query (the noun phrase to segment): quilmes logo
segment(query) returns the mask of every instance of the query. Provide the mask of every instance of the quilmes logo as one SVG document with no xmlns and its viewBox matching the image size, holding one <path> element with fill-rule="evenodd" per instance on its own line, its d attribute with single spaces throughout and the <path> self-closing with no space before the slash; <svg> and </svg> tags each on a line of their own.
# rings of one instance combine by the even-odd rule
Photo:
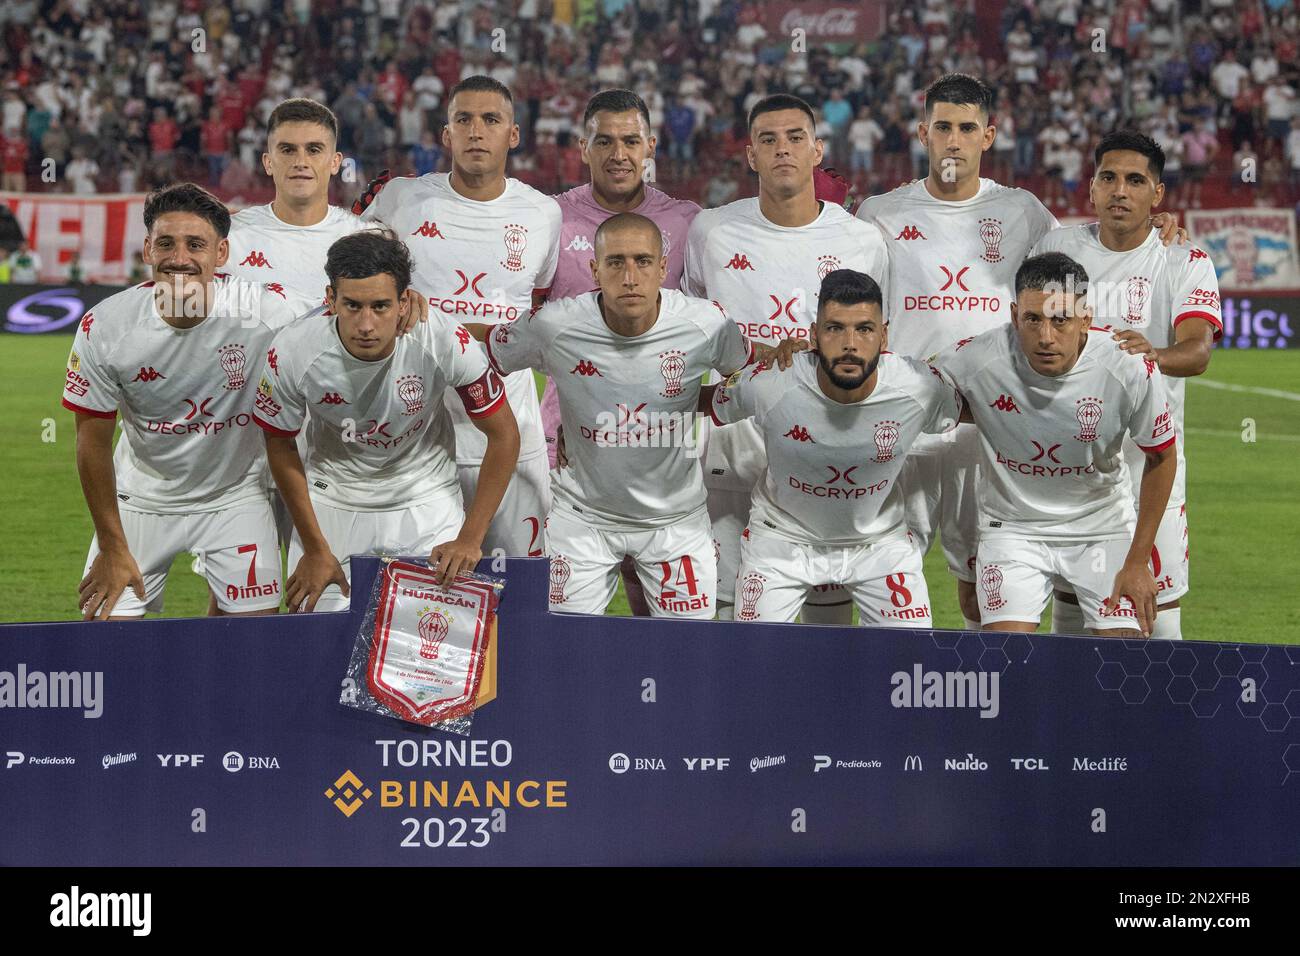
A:
<svg viewBox="0 0 1300 956">
<path fill-rule="evenodd" d="M 891 705 L 895 708 L 978 708 L 981 718 L 996 718 L 1000 712 L 999 671 L 924 671 L 922 663 L 915 663 L 911 672 L 899 671 L 891 675 L 892 690 L 890 696 Z"/>
<path fill-rule="evenodd" d="M 151 893 L 82 893 L 77 885 L 73 885 L 68 893 L 56 893 L 51 898 L 50 925 L 54 927 L 130 927 L 134 936 L 149 936 L 151 929 Z"/>
<path fill-rule="evenodd" d="M 103 715 L 103 672 L 59 672 L 29 671 L 25 663 L 19 663 L 15 671 L 0 670 L 0 708 L 42 708 L 81 709 L 85 719 L 97 719 Z"/>
<path fill-rule="evenodd" d="M 757 772 L 759 770 L 786 764 L 786 755 L 772 756 L 768 756 L 751 758 L 749 765 L 751 773 Z"/>
<path fill-rule="evenodd" d="M 102 757 L 102 765 L 105 770 L 113 766 L 117 766 L 123 764 L 137 761 L 138 757 L 136 752 L 127 753 L 107 754 Z"/>
</svg>

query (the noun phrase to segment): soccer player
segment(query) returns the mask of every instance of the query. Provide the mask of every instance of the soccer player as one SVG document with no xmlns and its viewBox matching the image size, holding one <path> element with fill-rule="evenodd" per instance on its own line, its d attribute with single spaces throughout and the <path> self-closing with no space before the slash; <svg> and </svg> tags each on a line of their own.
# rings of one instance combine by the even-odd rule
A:
<svg viewBox="0 0 1300 956">
<path fill-rule="evenodd" d="M 1156 613 L 1157 587 L 1148 561 L 1177 469 L 1174 426 L 1157 362 L 1128 352 L 1105 331 L 1089 328 L 1091 313 L 1085 301 L 1088 273 L 1065 254 L 1050 253 L 1027 259 L 1017 271 L 1011 325 L 991 329 L 941 352 L 934 364 L 955 383 L 968 407 L 962 417 L 975 423 L 980 437 L 979 529 L 976 571 L 980 615 L 985 631 L 1035 631 L 1054 586 L 1070 588 L 1077 596 L 1091 634 L 1150 636 Z M 1129 435 L 1145 455 L 1137 523 L 1121 446 Z"/>
<path fill-rule="evenodd" d="M 455 85 L 448 99 L 448 122 L 441 136 L 452 157 L 452 171 L 374 184 L 367 193 L 362 219 L 384 222 L 406 241 L 414 264 L 412 284 L 429 295 L 430 308 L 449 322 L 503 323 L 523 317 L 545 298 L 556 270 L 561 213 L 555 200 L 506 175 L 507 153 L 519 143 L 519 131 L 513 120 L 513 99 L 507 87 L 487 76 L 472 76 Z M 542 524 L 549 505 L 549 477 L 536 388 L 531 374 L 524 372 L 506 378 L 507 397 L 518 421 L 521 447 L 514 478 L 485 538 L 484 548 L 511 556 L 542 556 Z M 465 499 L 472 501 L 486 451 L 484 439 L 457 401 L 448 400 L 456 430 L 457 463 Z"/>
<path fill-rule="evenodd" d="M 334 242 L 326 259 L 328 313 L 304 318 L 275 336 L 259 387 L 254 419 L 265 432 L 270 467 L 295 523 L 288 564 L 294 569 L 285 586 L 289 611 L 346 610 L 352 553 L 429 553 L 445 585 L 461 570 L 472 570 L 482 554 L 483 538 L 512 474 L 520 443 L 503 385 L 464 327 L 444 322 L 423 323 L 399 338 L 398 321 L 408 316 L 419 295 L 410 288 L 411 260 L 406 246 L 390 232 L 361 231 Z M 484 474 L 466 513 L 454 461 L 454 429 L 443 400 L 446 389 L 454 389 L 469 418 L 485 438 Z M 305 422 L 307 455 L 305 466 L 295 440 Z"/>
<path fill-rule="evenodd" d="M 735 591 L 739 604 L 737 621 L 788 622 L 796 619 L 810 586 L 832 581 L 849 592 L 862 624 L 931 627 L 931 614 L 921 552 L 906 527 L 902 493 L 896 482 L 908 449 L 919 434 L 953 428 L 961 409 L 958 394 L 924 362 L 883 351 L 887 337 L 880 286 L 869 276 L 852 270 L 835 270 L 822 280 L 812 338 L 817 351 L 797 357 L 790 371 L 778 372 L 759 365 L 753 373 L 742 373 L 713 393 L 711 411 L 719 425 L 753 419 L 766 448 L 766 470 L 754 492 L 748 527 L 744 533 Z"/>
<path fill-rule="evenodd" d="M 473 330 L 485 337 L 491 362 L 502 374 L 540 368 L 557 383 L 569 465 L 555 473 L 553 505 L 546 524 L 547 553 L 551 558 L 550 608 L 556 611 L 603 614 L 613 594 L 621 561 L 631 555 L 654 616 L 708 619 L 714 616 L 717 594 L 717 569 L 700 468 L 692 453 L 694 417 L 699 405 L 701 381 L 711 368 L 734 373 L 752 360 L 754 349 L 717 304 L 660 288 L 668 267 L 658 230 L 646 216 L 621 212 L 604 221 L 595 231 L 592 275 L 600 291 L 548 302 L 527 321 Z"/>
<path fill-rule="evenodd" d="M 713 299 L 730 312 L 750 340 L 772 344 L 784 338 L 807 338 L 817 309 L 816 294 L 823 278 L 836 269 L 851 268 L 876 278 L 883 286 L 888 264 L 885 240 L 876 227 L 854 219 L 840 205 L 817 200 L 813 172 L 823 159 L 824 145 L 815 135 L 816 116 L 805 101 L 783 93 L 758 100 L 749 113 L 750 144 L 746 148 L 749 164 L 758 174 L 759 195 L 698 214 L 688 235 L 682 288 L 689 294 Z M 743 529 L 748 523 L 750 496 L 765 467 L 764 447 L 755 425 L 743 422 L 709 430 L 705 462 L 705 478 L 715 543 L 719 551 L 719 617 L 730 618 Z M 843 591 L 823 590 L 812 595 L 803 617 L 818 623 L 850 623 L 853 608 Z M 815 608 L 816 601 L 832 606 Z"/>
<path fill-rule="evenodd" d="M 1062 252 L 1081 264 L 1090 276 L 1088 298 L 1097 326 L 1111 329 L 1124 350 L 1155 360 L 1164 376 L 1176 433 L 1177 476 L 1150 554 L 1159 590 L 1159 609 L 1153 637 L 1181 639 L 1180 599 L 1189 590 L 1189 558 L 1186 505 L 1186 463 L 1182 436 L 1186 377 L 1202 374 L 1208 368 L 1214 339 L 1222 334 L 1219 289 L 1212 261 L 1202 250 L 1183 246 L 1162 246 L 1150 222 L 1151 211 L 1163 200 L 1164 151 L 1145 134 L 1125 130 L 1105 135 L 1095 149 L 1096 170 L 1090 185 L 1090 198 L 1100 222 L 1054 230 L 1038 242 L 1034 252 Z M 1084 627 L 1078 604 L 1071 595 L 1056 593 L 1052 630 L 1076 634 Z M 1131 441 L 1125 443 L 1125 455 L 1133 480 L 1133 497 L 1140 502 L 1142 451 Z"/>
<path fill-rule="evenodd" d="M 1017 268 L 1034 244 L 1059 223 L 1039 200 L 1023 189 L 1008 187 L 980 177 L 981 158 L 994 142 L 996 130 L 991 118 L 993 93 L 984 82 L 966 74 L 947 74 L 926 90 L 924 119 L 917 126 L 917 137 L 929 154 L 928 177 L 863 201 L 856 215 L 881 227 L 890 245 L 888 316 L 892 351 L 923 360 L 965 338 L 1005 325 Z M 961 427 L 940 437 L 921 437 L 913 447 L 902 474 L 909 526 L 927 552 L 938 532 L 950 571 L 956 579 L 959 603 L 968 631 L 980 628 L 974 576 L 976 544 L 976 440 L 973 428 Z M 1171 241 L 1177 223 L 1169 216 L 1161 226 L 1163 241 Z"/>
<path fill-rule="evenodd" d="M 154 278 L 101 301 L 81 320 L 68 361 L 62 404 L 76 413 L 78 473 L 96 531 L 80 587 L 80 605 L 86 619 L 131 619 L 161 609 L 166 578 L 174 557 L 185 551 L 202 557 L 201 568 L 216 598 L 215 614 L 276 613 L 281 597 L 279 552 L 269 503 L 261 480 L 266 461 L 252 420 L 254 383 L 273 332 L 294 318 L 282 294 L 218 271 L 227 261 L 230 217 L 224 204 L 201 187 L 183 182 L 152 193 L 144 204 L 144 256 Z M 113 450 L 117 412 L 122 414 L 123 437 Z"/>
</svg>

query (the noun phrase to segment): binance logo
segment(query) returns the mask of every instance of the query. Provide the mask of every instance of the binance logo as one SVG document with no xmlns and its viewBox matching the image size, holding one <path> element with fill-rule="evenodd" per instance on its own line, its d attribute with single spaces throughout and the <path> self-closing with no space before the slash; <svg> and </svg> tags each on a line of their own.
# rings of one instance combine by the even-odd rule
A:
<svg viewBox="0 0 1300 956">
<path fill-rule="evenodd" d="M 332 801 L 339 811 L 349 818 L 372 796 L 372 791 L 364 786 L 357 776 L 351 771 L 347 769 L 323 794 Z"/>
</svg>

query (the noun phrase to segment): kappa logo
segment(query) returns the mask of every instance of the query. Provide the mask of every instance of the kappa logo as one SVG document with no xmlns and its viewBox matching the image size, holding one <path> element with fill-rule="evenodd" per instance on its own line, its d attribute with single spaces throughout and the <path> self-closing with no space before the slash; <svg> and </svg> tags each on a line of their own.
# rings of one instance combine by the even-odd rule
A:
<svg viewBox="0 0 1300 956">
<path fill-rule="evenodd" d="M 316 404 L 336 405 L 351 404 L 337 392 L 326 392 Z"/>
<path fill-rule="evenodd" d="M 1154 360 L 1144 357 L 1143 359 L 1147 377 L 1150 378 L 1153 374 L 1158 364 Z"/>
<path fill-rule="evenodd" d="M 238 264 L 241 266 L 247 266 L 263 268 L 269 268 L 272 266 L 261 251 L 254 250 L 249 252 L 245 258 Z"/>
<path fill-rule="evenodd" d="M 264 288 L 268 291 L 277 294 L 283 299 L 288 299 L 283 286 L 281 283 L 265 283 Z"/>
<path fill-rule="evenodd" d="M 972 336 L 961 339 L 956 344 L 955 342 L 954 351 L 958 351 L 973 341 L 974 337 Z"/>
<path fill-rule="evenodd" d="M 918 228 L 913 225 L 907 225 L 902 228 L 900 232 L 895 238 L 896 241 L 910 241 L 920 239 L 928 239 Z"/>
<path fill-rule="evenodd" d="M 970 291 L 969 287 L 965 284 L 963 278 L 970 268 L 969 266 L 964 266 L 954 273 L 946 266 L 939 267 L 944 274 L 947 281 L 940 287 L 940 291 L 946 291 L 955 283 L 961 291 Z"/>
<path fill-rule="evenodd" d="M 816 443 L 805 427 L 798 425 L 794 425 L 790 430 L 785 433 L 783 437 L 790 438 L 795 441 Z"/>
<path fill-rule="evenodd" d="M 459 269 L 454 270 L 461 280 L 461 285 L 451 294 L 458 295 L 464 293 L 467 288 L 471 289 L 475 295 L 480 298 L 484 298 L 484 293 L 479 289 L 478 284 L 486 275 L 486 272 L 481 272 L 471 278 L 467 273 Z"/>
<path fill-rule="evenodd" d="M 589 251 L 594 248 L 585 235 L 575 236 L 565 248 L 568 251 Z"/>
<path fill-rule="evenodd" d="M 278 357 L 275 348 L 271 348 L 268 352 L 267 359 L 267 364 L 278 378 Z"/>
<path fill-rule="evenodd" d="M 81 321 L 81 330 L 84 335 L 88 336 L 90 333 L 92 324 L 94 320 L 93 313 L 87 313 Z"/>
<path fill-rule="evenodd" d="M 455 331 L 455 335 L 459 343 L 462 350 L 462 355 L 466 352 L 471 336 L 467 329 L 462 326 L 458 325 Z"/>
<path fill-rule="evenodd" d="M 159 372 L 153 366 L 141 367 L 132 382 L 152 382 L 161 379 L 166 379 L 165 375 Z"/>
<path fill-rule="evenodd" d="M 1039 460 L 1045 456 L 1054 463 L 1061 464 L 1060 460 L 1056 456 L 1056 452 L 1061 446 L 1060 442 L 1047 447 L 1034 440 L 1030 440 L 1036 449 L 1036 453 L 1030 460 L 1031 462 Z"/>
<path fill-rule="evenodd" d="M 1014 412 L 1018 414 L 1022 413 L 1016 404 L 1013 398 L 1004 394 L 999 394 L 998 398 L 994 401 L 989 403 L 989 407 L 997 409 L 1004 412 Z"/>
<path fill-rule="evenodd" d="M 213 401 L 213 397 L 208 397 L 197 403 L 193 400 L 188 398 L 182 401 L 191 408 L 185 416 L 183 420 L 188 421 L 199 415 L 211 417 L 215 414 L 208 409 L 209 403 Z"/>
<path fill-rule="evenodd" d="M 440 231 L 436 223 L 432 221 L 425 221 L 416 229 L 410 234 L 413 236 L 417 235 L 426 238 L 446 238 Z"/>
<path fill-rule="evenodd" d="M 748 259 L 747 254 L 734 253 L 732 257 L 724 267 L 724 269 L 734 269 L 738 271 L 750 270 L 751 271 L 756 271 Z"/>
<path fill-rule="evenodd" d="M 571 374 L 575 374 L 587 377 L 595 376 L 604 377 L 603 375 L 594 364 L 594 363 L 588 360 L 580 360 L 571 371 Z"/>
<path fill-rule="evenodd" d="M 1188 261 L 1195 261 L 1199 259 L 1203 259 L 1208 258 L 1207 253 L 1198 248 L 1194 247 L 1190 251 Z"/>
<path fill-rule="evenodd" d="M 761 373 L 768 370 L 773 367 L 769 362 L 764 361 L 756 364 L 750 373 L 750 379 L 752 379 Z"/>
</svg>

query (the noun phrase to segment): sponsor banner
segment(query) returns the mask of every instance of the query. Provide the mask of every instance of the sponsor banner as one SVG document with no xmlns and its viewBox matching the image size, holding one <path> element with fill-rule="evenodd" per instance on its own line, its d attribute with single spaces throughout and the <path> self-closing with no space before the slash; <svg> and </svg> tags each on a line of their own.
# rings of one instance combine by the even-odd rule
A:
<svg viewBox="0 0 1300 956">
<path fill-rule="evenodd" d="M 1186 225 L 1194 242 L 1209 253 L 1214 263 L 1221 289 L 1239 291 L 1261 288 L 1293 288 L 1300 284 L 1300 273 L 1297 269 L 1295 216 L 1291 209 L 1239 208 L 1235 209 L 1191 210 L 1186 211 Z"/>
<path fill-rule="evenodd" d="M 763 26 L 767 29 L 770 39 L 782 40 L 793 36 L 796 29 L 803 29 L 807 44 L 842 44 L 850 48 L 863 41 L 877 39 L 883 32 L 885 21 L 885 4 L 879 0 L 863 0 L 853 3 L 841 2 L 779 0 L 762 5 Z"/>
<path fill-rule="evenodd" d="M 88 196 L 0 192 L 0 200 L 10 207 L 24 235 L 41 260 L 40 280 L 49 284 L 67 280 L 69 261 L 79 253 L 83 275 L 98 282 L 125 284 L 134 255 L 142 250 L 144 240 L 143 207 L 146 194 L 115 194 Z"/>
<path fill-rule="evenodd" d="M 1221 298 L 1224 330 L 1222 337 L 1215 343 L 1218 348 L 1249 349 L 1282 348 L 1300 347 L 1296 332 L 1300 327 L 1300 294 L 1243 294 L 1225 293 Z"/>
<path fill-rule="evenodd" d="M 75 333 L 78 322 L 84 314 L 100 301 L 121 291 L 124 287 L 111 285 L 0 285 L 0 316 L 4 332 L 27 334 L 63 333 L 70 335 Z"/>
</svg>

